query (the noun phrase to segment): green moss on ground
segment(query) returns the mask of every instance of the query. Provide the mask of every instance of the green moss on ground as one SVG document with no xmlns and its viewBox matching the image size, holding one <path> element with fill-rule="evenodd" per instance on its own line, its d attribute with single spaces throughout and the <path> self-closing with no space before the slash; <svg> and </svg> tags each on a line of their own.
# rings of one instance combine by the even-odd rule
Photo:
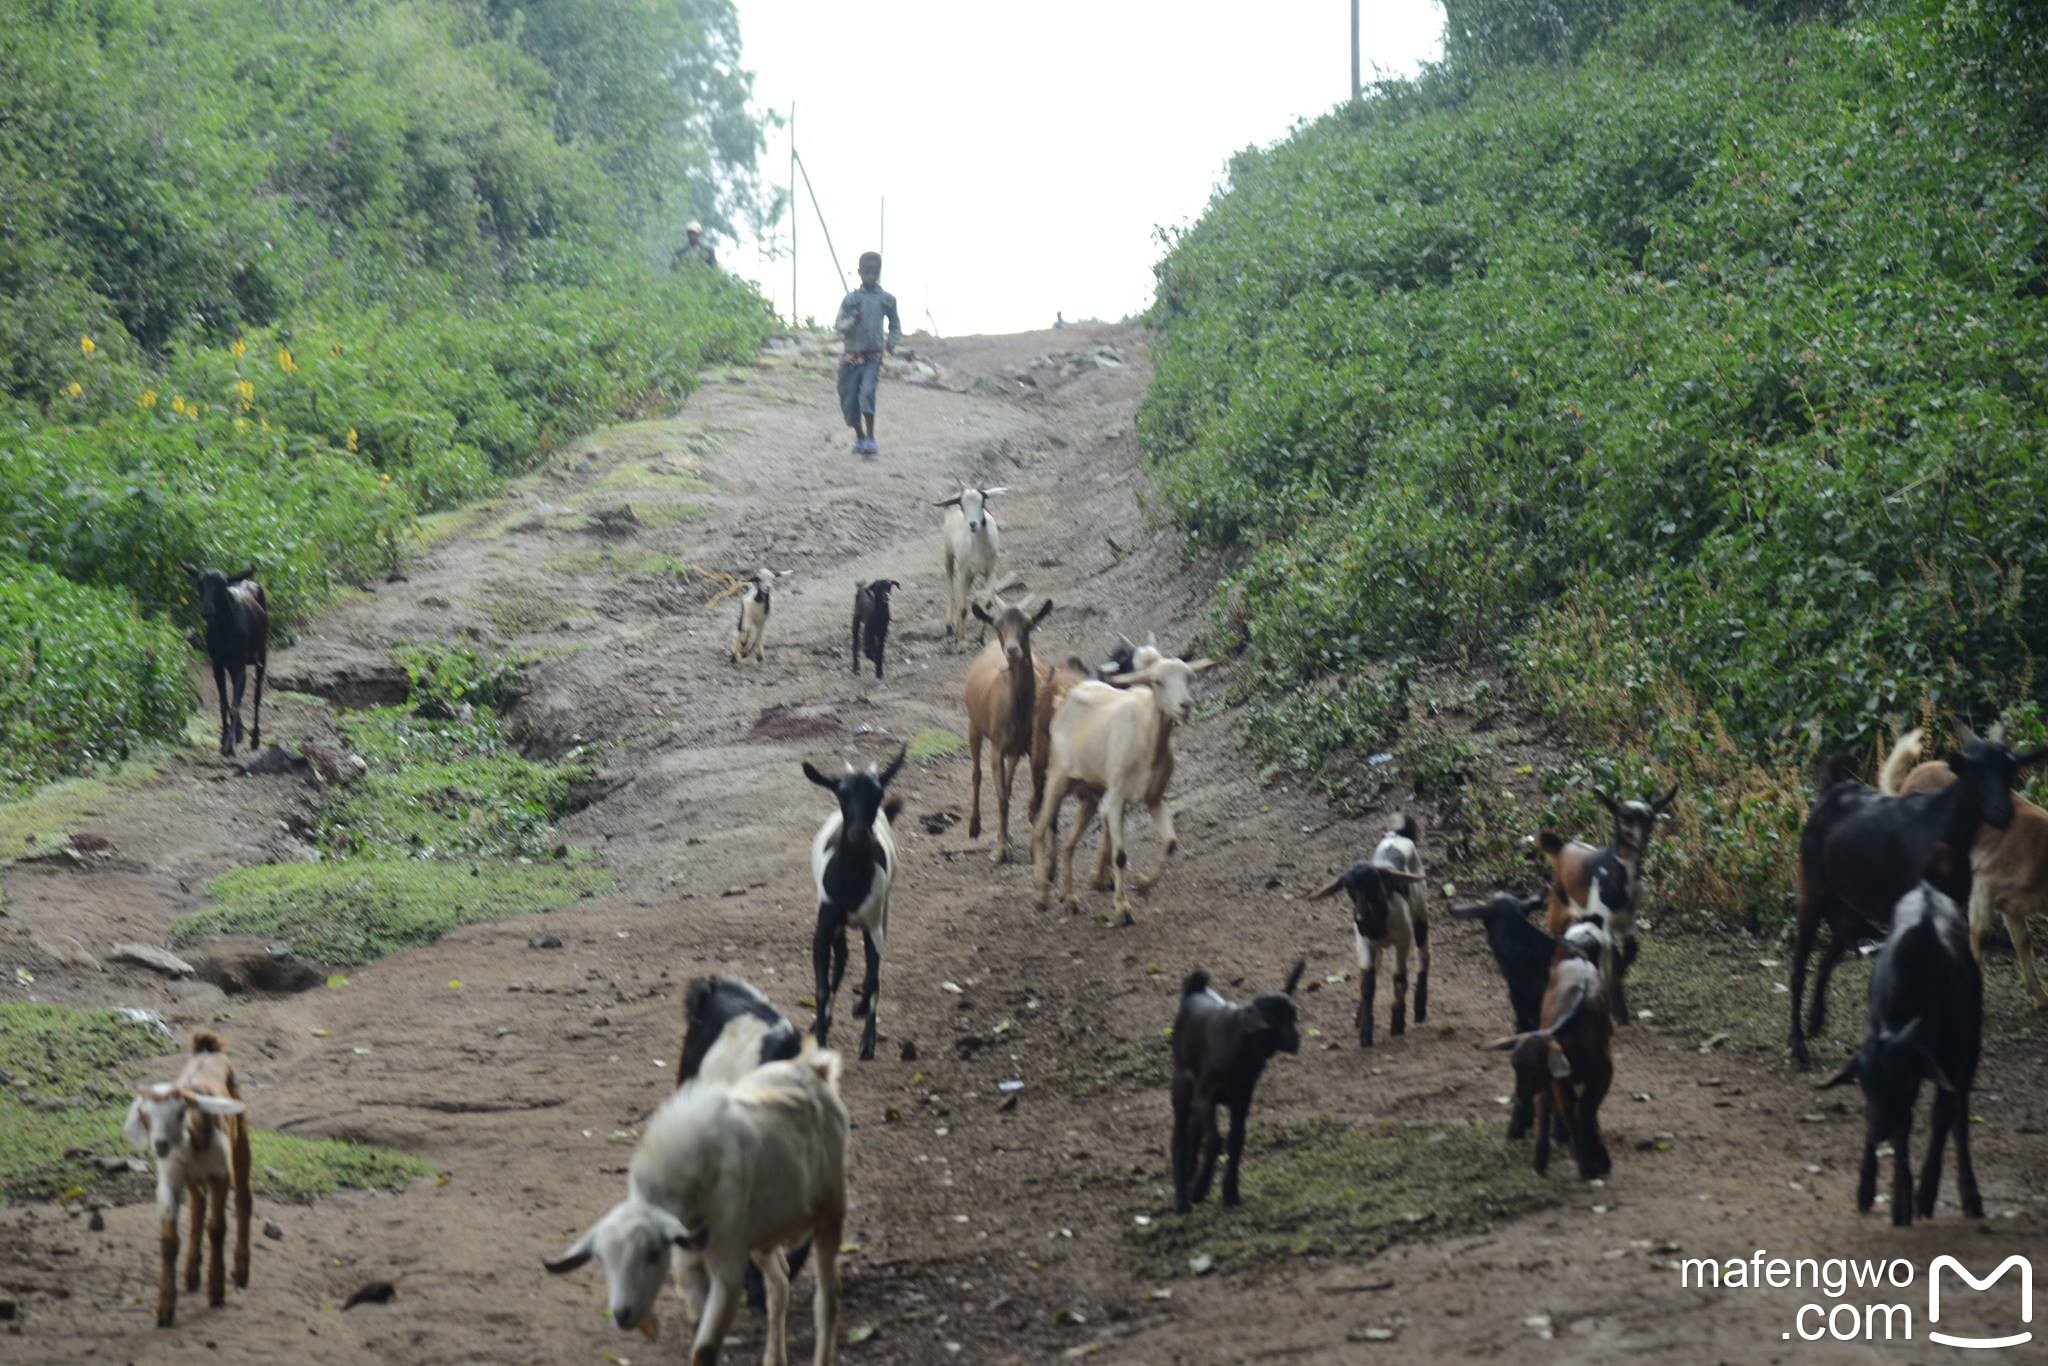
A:
<svg viewBox="0 0 2048 1366">
<path fill-rule="evenodd" d="M 922 763 L 950 757 L 961 753 L 965 748 L 965 742 L 962 737 L 944 728 L 930 727 L 921 730 L 911 737 L 905 749 L 909 761 Z"/>
<path fill-rule="evenodd" d="M 1167 1036 L 1153 1035 L 1112 1041 L 1062 1063 L 1051 1074 L 1048 1081 L 1055 1089 L 1083 1098 L 1109 1093 L 1158 1088 L 1170 1084 L 1172 1072 L 1171 1049 Z"/>
<path fill-rule="evenodd" d="M 1232 1210 L 1220 1205 L 1221 1163 L 1210 1199 L 1187 1216 L 1158 1218 L 1132 1230 L 1144 1274 L 1161 1278 L 1191 1274 L 1190 1260 L 1207 1256 L 1218 1270 L 1240 1269 L 1310 1254 L 1362 1257 L 1400 1243 L 1467 1231 L 1556 1202 L 1565 1179 L 1554 1170 L 1548 1179 L 1533 1172 L 1525 1152 L 1505 1140 L 1497 1124 L 1409 1126 L 1388 1122 L 1358 1128 L 1321 1118 L 1273 1132 L 1254 1126 L 1242 1176 L 1243 1204 Z"/>
</svg>

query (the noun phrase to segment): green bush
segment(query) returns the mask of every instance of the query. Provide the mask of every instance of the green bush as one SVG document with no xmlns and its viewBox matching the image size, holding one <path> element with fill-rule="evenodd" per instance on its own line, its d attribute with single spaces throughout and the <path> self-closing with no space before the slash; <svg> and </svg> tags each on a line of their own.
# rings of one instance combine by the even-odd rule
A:
<svg viewBox="0 0 2048 1366">
<path fill-rule="evenodd" d="M 2028 116 L 2048 88 L 2048 47 L 2018 1 L 1888 0 L 1856 7 L 1666 1 L 1587 7 L 1569 33 L 1541 0 L 1474 0 L 1450 64 L 1337 111 L 1269 150 L 1239 154 L 1227 188 L 1157 267 L 1155 375 L 1139 424 L 1172 505 L 1203 537 L 1240 558 L 1221 624 L 1247 647 L 1247 687 L 1308 705 L 1304 684 L 1407 654 L 1505 659 L 1566 734 L 1606 749 L 1621 770 L 1684 780 L 1693 906 L 1750 921 L 1782 909 L 1807 768 L 1818 750 L 1870 755 L 1897 725 L 1960 712 L 1982 723 L 2031 694 L 2048 640 L 2048 465 L 2039 448 L 2048 424 L 2048 167 Z M 1307 768 L 1367 741 L 1386 708 L 1369 698 L 1253 734 L 1269 759 Z"/>
</svg>

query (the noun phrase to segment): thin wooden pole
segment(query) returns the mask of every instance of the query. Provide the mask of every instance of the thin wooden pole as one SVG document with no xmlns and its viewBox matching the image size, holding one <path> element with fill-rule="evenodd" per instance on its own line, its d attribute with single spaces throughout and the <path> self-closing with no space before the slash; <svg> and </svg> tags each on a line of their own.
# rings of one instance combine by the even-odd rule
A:
<svg viewBox="0 0 2048 1366">
<path fill-rule="evenodd" d="M 795 193 L 797 176 L 796 127 L 796 107 L 793 100 L 789 119 L 790 145 L 789 198 L 790 214 L 790 250 L 792 266 L 791 323 L 793 329 L 801 325 L 797 302 L 797 222 L 799 214 L 796 208 Z"/>
<path fill-rule="evenodd" d="M 1358 0 L 1351 0 L 1350 10 L 1351 26 L 1351 98 L 1355 101 L 1360 99 L 1362 93 L 1360 52 L 1361 40 L 1360 5 Z"/>
</svg>

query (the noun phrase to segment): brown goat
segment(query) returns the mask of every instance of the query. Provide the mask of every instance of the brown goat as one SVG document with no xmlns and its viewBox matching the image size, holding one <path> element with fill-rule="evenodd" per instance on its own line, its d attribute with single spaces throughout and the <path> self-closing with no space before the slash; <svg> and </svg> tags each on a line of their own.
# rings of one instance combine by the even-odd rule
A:
<svg viewBox="0 0 2048 1366">
<path fill-rule="evenodd" d="M 1018 762 L 1026 760 L 1030 751 L 1039 675 L 1031 654 L 1031 633 L 1054 607 L 1049 598 L 1028 618 L 1020 608 L 997 598 L 993 617 L 978 602 L 972 605 L 973 616 L 994 629 L 996 635 L 969 666 L 964 689 L 968 723 L 968 744 L 972 761 L 972 790 L 969 837 L 978 839 L 981 829 L 982 750 L 984 738 L 991 743 L 999 818 L 997 862 L 1010 861 L 1009 809 L 1011 791 Z"/>
<path fill-rule="evenodd" d="M 2034 1010 L 2048 1012 L 2048 995 L 2037 974 L 2028 927 L 2028 911 L 2048 909 L 2048 811 L 2014 791 L 2012 825 L 2002 830 L 1987 825 L 1979 828 L 1969 853 L 1972 875 L 1968 911 L 1970 947 L 1981 968 L 1983 938 L 1991 928 L 1994 914 L 2003 914 Z M 1890 796 L 1944 790 L 1957 782 L 1955 773 L 1944 761 L 1915 762 L 1922 751 L 1924 735 L 1918 728 L 1902 736 L 1883 766 L 1879 789 Z"/>
<path fill-rule="evenodd" d="M 1571 1138 L 1581 1178 L 1588 1180 L 1606 1176 L 1612 1165 L 1598 1126 L 1598 1110 L 1612 1082 L 1612 1026 L 1604 981 L 1595 965 L 1569 948 L 1560 948 L 1553 963 L 1537 1030 L 1500 1039 L 1480 1047 L 1490 1050 L 1511 1052 L 1516 1079 L 1515 1116 L 1525 1116 L 1533 1098 L 1536 1141 L 1533 1166 L 1539 1174 L 1547 1171 L 1554 1114 Z M 1510 1137 L 1520 1137 L 1512 1118 Z"/>
<path fill-rule="evenodd" d="M 156 1162 L 161 1258 L 156 1317 L 159 1328 L 174 1325 L 179 1202 L 188 1196 L 192 1206 L 192 1229 L 185 1269 L 186 1292 L 198 1292 L 202 1229 L 210 1241 L 208 1300 L 216 1308 L 225 1301 L 224 1251 L 227 1196 L 232 1181 L 237 1223 L 233 1278 L 238 1289 L 248 1285 L 250 1256 L 249 1226 L 252 1209 L 250 1131 L 235 1073 L 219 1036 L 203 1029 L 192 1036 L 192 1053 L 177 1081 L 138 1087 L 123 1132 L 134 1146 L 151 1151 Z"/>
<path fill-rule="evenodd" d="M 1538 843 L 1550 860 L 1553 872 L 1546 912 L 1546 928 L 1552 936 L 1562 937 L 1574 921 L 1594 913 L 1592 898 L 1596 882 L 1626 890 L 1625 904 L 1604 908 L 1608 923 L 1601 927 L 1614 938 L 1615 959 L 1603 965 L 1610 988 L 1610 1007 L 1617 1025 L 1628 1024 L 1624 979 L 1638 952 L 1634 921 L 1639 893 L 1641 863 L 1658 817 L 1670 807 L 1679 789 L 1675 785 L 1664 797 L 1618 801 L 1596 788 L 1594 794 L 1614 817 L 1614 834 L 1609 845 L 1597 849 L 1543 830 Z"/>
</svg>

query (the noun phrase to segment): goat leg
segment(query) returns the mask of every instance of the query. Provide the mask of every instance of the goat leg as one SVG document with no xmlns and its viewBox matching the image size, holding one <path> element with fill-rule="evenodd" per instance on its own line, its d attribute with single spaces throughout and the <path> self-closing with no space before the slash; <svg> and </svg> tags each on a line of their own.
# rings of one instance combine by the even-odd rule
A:
<svg viewBox="0 0 2048 1366">
<path fill-rule="evenodd" d="M 1958 1194 L 1965 1218 L 1981 1220 L 1984 1216 L 1983 1204 L 1976 1179 L 1970 1150 L 1968 1093 L 1967 1089 L 1957 1096 L 1954 1136 Z"/>
<path fill-rule="evenodd" d="M 1372 944 L 1354 931 L 1358 953 L 1360 977 L 1360 1002 L 1357 1022 L 1360 1047 L 1372 1047 L 1374 1042 L 1374 1026 L 1373 1019 L 1378 971 L 1377 955 Z"/>
<path fill-rule="evenodd" d="M 1894 1139 L 1894 1165 L 1892 1187 L 1892 1223 L 1896 1226 L 1909 1226 L 1913 1218 L 1914 1190 L 1909 1151 L 1910 1139 L 1910 1128 L 1897 1134 Z"/>
<path fill-rule="evenodd" d="M 871 931 L 863 929 L 865 972 L 860 999 L 854 1014 L 867 1016 L 859 1056 L 862 1061 L 874 1059 L 878 1032 L 879 969 L 881 960 L 881 951 Z"/>
<path fill-rule="evenodd" d="M 207 1191 L 203 1183 L 194 1178 L 188 1185 L 188 1197 L 191 1207 L 191 1231 L 184 1272 L 185 1290 L 188 1294 L 199 1290 L 207 1204 Z"/>
<path fill-rule="evenodd" d="M 1186 1214 L 1193 1208 L 1189 1196 L 1196 1155 L 1194 1126 L 1192 1122 L 1192 1083 L 1184 1073 L 1176 1076 L 1173 1086 L 1172 1103 L 1173 1122 L 1171 1149 L 1176 1214 Z"/>
<path fill-rule="evenodd" d="M 1806 1034 L 1809 1039 L 1821 1037 L 1825 1026 L 1827 995 L 1832 973 L 1849 946 L 1849 937 L 1832 928 L 1828 944 L 1817 966 L 1809 1005 Z"/>
<path fill-rule="evenodd" d="M 250 749 L 254 751 L 261 748 L 261 709 L 266 667 L 265 663 L 260 660 L 253 665 L 255 676 L 250 737 Z"/>
<path fill-rule="evenodd" d="M 1217 1118 L 1217 1100 L 1211 1096 L 1198 1096 L 1196 1102 L 1197 1118 L 1201 1151 L 1199 1167 L 1190 1199 L 1194 1203 L 1201 1203 L 1207 1198 L 1222 1145 L 1222 1137 Z"/>
<path fill-rule="evenodd" d="M 208 1303 L 216 1307 L 224 1305 L 226 1288 L 226 1250 L 228 1183 L 224 1176 L 212 1180 L 207 1231 L 209 1247 L 208 1268 Z"/>
<path fill-rule="evenodd" d="M 160 1271 L 156 1310 L 156 1323 L 159 1328 L 168 1328 L 174 1325 L 177 1290 L 177 1260 L 179 1248 L 178 1211 L 174 1202 L 170 1207 L 162 1212 L 160 1220 Z"/>
<path fill-rule="evenodd" d="M 819 1221 L 814 1235 L 816 1288 L 814 1297 L 815 1343 L 814 1366 L 833 1366 L 837 1359 L 841 1291 L 838 1258 L 843 1232 L 843 1209 L 827 1212 Z"/>
<path fill-rule="evenodd" d="M 787 1366 L 787 1314 L 790 1295 L 790 1279 L 780 1246 L 753 1253 L 748 1268 L 749 1283 L 757 1276 L 762 1280 L 765 1320 L 765 1335 L 764 1366 Z"/>
<path fill-rule="evenodd" d="M 251 1169 L 252 1161 L 249 1124 L 246 1117 L 238 1117 L 230 1121 L 235 1126 L 231 1146 L 231 1178 L 233 1185 L 237 1226 L 232 1278 L 237 1288 L 246 1289 L 249 1282 L 250 1260 L 250 1224 L 252 1213 Z"/>
<path fill-rule="evenodd" d="M 716 1366 L 721 1346 L 736 1308 L 736 1299 L 726 1278 L 725 1268 L 713 1266 L 710 1289 L 690 1354 L 690 1366 Z"/>
<path fill-rule="evenodd" d="M 247 669 L 243 664 L 237 664 L 231 671 L 233 686 L 232 716 L 233 730 L 233 745 L 229 750 L 239 746 L 244 734 L 241 713 L 244 694 L 247 682 Z"/>
<path fill-rule="evenodd" d="M 2011 898 L 2000 898 L 1999 903 L 2027 989 L 2033 1008 L 2037 1011 L 2048 1011 L 2048 991 L 2044 989 L 2037 973 L 2024 902 Z"/>
<path fill-rule="evenodd" d="M 1534 1107 L 1534 1098 L 1523 1092 L 1518 1084 L 1516 1093 L 1512 1102 L 1507 1137 L 1511 1140 L 1519 1140 L 1528 1133 L 1532 1122 Z"/>
<path fill-rule="evenodd" d="M 997 788 L 998 836 L 995 862 L 1006 865 L 1011 859 L 1009 823 L 1010 796 L 1018 758 L 1003 752 L 1001 745 L 991 746 L 994 751 L 992 769 Z"/>
<path fill-rule="evenodd" d="M 229 710 L 229 686 L 225 667 L 216 661 L 213 665 L 221 727 L 220 754 L 224 757 L 231 757 L 234 752 L 234 735 Z"/>
<path fill-rule="evenodd" d="M 1802 1069 L 1811 1063 L 1802 1026 L 1802 998 L 1804 993 L 1809 960 L 1819 929 L 1823 908 L 1812 903 L 1803 892 L 1797 920 L 1790 985 L 1790 1020 L 1788 1034 L 1788 1048 L 1795 1061 Z"/>
<path fill-rule="evenodd" d="M 1222 1202 L 1227 1207 L 1237 1206 L 1240 1202 L 1239 1178 L 1249 1101 L 1230 1105 L 1230 1128 L 1228 1138 L 1227 1158 L 1222 1193 Z"/>
<path fill-rule="evenodd" d="M 1123 925 L 1134 925 L 1127 889 L 1129 859 L 1125 827 L 1125 805 L 1123 793 L 1114 790 L 1105 793 L 1102 802 L 1105 837 L 1111 844 L 1114 888 L 1112 908 Z M 1071 861 L 1067 873 L 1071 879 Z"/>
<path fill-rule="evenodd" d="M 1877 1144 L 1874 1137 L 1867 1134 L 1860 1168 L 1857 1192 L 1857 1207 L 1860 1213 L 1868 1213 L 1874 1205 L 1878 1172 Z"/>
<path fill-rule="evenodd" d="M 1955 1110 L 1955 1098 L 1951 1093 L 1936 1089 L 1931 1111 L 1927 1151 L 1923 1159 L 1917 1194 L 1916 1207 L 1919 1217 L 1925 1219 L 1933 1216 L 1937 1202 L 1944 1149 L 1950 1130 L 1957 1127 L 1958 1117 Z"/>
<path fill-rule="evenodd" d="M 1179 846 L 1171 807 L 1162 798 L 1147 803 L 1147 809 L 1161 841 L 1161 847 L 1156 861 L 1150 870 L 1135 879 L 1135 886 L 1141 892 L 1149 891 L 1163 876 L 1170 856 Z"/>
<path fill-rule="evenodd" d="M 1418 967 L 1415 988 L 1413 1019 L 1419 1025 L 1426 1021 L 1430 959 L 1427 919 L 1421 915 L 1414 918 L 1413 930 L 1418 960 Z"/>
<path fill-rule="evenodd" d="M 1536 1137 L 1533 1158 L 1534 1169 L 1539 1175 L 1546 1174 L 1550 1159 L 1553 1112 L 1555 1104 L 1554 1087 L 1545 1086 L 1535 1097 L 1535 1127 Z"/>
<path fill-rule="evenodd" d="M 1391 1016 L 1390 1033 L 1397 1038 L 1405 1034 L 1408 985 L 1408 975 L 1407 948 L 1398 938 L 1393 945 L 1395 961 L 1393 971 L 1394 1001 Z"/>
<path fill-rule="evenodd" d="M 821 1048 L 827 1044 L 833 987 L 830 969 L 832 929 L 825 919 L 827 908 L 821 904 L 819 921 L 814 934 L 813 957 L 815 984 L 816 1014 L 813 1031 L 817 1043 Z"/>
<path fill-rule="evenodd" d="M 1626 938 L 1621 945 L 1615 946 L 1616 962 L 1610 988 L 1611 994 L 1611 1013 L 1614 1024 L 1618 1027 L 1628 1026 L 1631 1022 L 1625 999 L 1625 976 L 1636 955 L 1638 943 L 1632 938 Z"/>
<path fill-rule="evenodd" d="M 1598 1115 L 1608 1084 L 1589 1081 L 1582 1088 L 1579 1096 L 1578 1139 L 1583 1155 L 1581 1159 L 1582 1173 L 1588 1180 L 1607 1176 L 1611 1170 L 1611 1159 L 1600 1131 Z"/>
</svg>

